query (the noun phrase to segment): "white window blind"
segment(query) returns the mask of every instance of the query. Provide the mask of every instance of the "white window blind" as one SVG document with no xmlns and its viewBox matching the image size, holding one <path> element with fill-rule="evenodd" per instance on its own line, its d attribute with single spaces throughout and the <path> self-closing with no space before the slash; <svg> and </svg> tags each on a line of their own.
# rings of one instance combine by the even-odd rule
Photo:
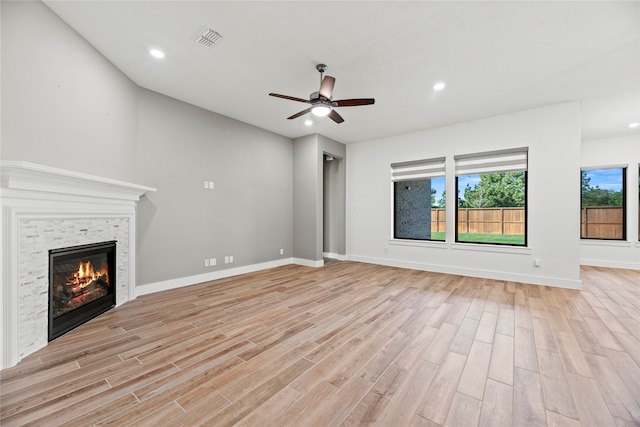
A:
<svg viewBox="0 0 640 427">
<path fill-rule="evenodd" d="M 391 164 L 391 173 L 392 181 L 406 181 L 445 176 L 445 157 L 396 163 Z"/>
<path fill-rule="evenodd" d="M 456 176 L 465 175 L 471 175 L 491 173 L 495 173 L 527 171 L 528 147 L 519 148 L 495 151 L 454 156 Z"/>
</svg>

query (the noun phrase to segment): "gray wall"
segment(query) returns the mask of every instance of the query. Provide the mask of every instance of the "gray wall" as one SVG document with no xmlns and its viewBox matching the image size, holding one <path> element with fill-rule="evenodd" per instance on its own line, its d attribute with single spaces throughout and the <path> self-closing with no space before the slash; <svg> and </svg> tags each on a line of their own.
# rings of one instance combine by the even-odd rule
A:
<svg viewBox="0 0 640 427">
<path fill-rule="evenodd" d="M 320 140 L 326 142 L 323 147 L 324 157 L 329 156 L 335 160 L 324 162 L 323 175 L 323 252 L 345 256 L 346 252 L 345 225 L 345 213 L 346 197 L 345 193 L 346 173 L 346 160 L 344 156 L 347 148 L 342 144 L 334 145 L 330 139 L 328 144 L 325 137 L 321 137 Z"/>
<path fill-rule="evenodd" d="M 331 236 L 326 236 L 336 248 L 337 254 L 345 254 L 345 193 L 346 174 L 345 170 L 346 146 L 338 142 L 317 134 L 294 139 L 293 184 L 293 254 L 295 258 L 321 263 L 323 255 L 323 244 L 325 240 L 324 223 L 324 154 L 328 154 L 344 159 L 338 163 L 336 174 L 334 178 L 335 183 L 329 191 L 333 191 L 334 205 L 331 210 Z"/>
<path fill-rule="evenodd" d="M 139 283 L 144 284 L 278 259 L 292 256 L 292 179 L 293 143 L 289 139 L 144 89 L 139 89 L 138 181 L 159 189 L 156 193 L 150 194 L 139 204 L 138 245 Z M 204 268 L 204 258 L 217 258 L 217 267 Z M 204 181 L 214 181 L 214 190 L 204 190 Z M 234 256 L 233 264 L 224 264 L 224 256 Z"/>
<path fill-rule="evenodd" d="M 292 256 L 292 143 L 289 139 L 140 88 L 132 82 L 41 2 L 11 2 L 1 1 L 2 102 L 1 159 L 25 161 L 156 187 L 158 191 L 141 198 L 137 226 L 137 285 L 180 278 Z M 217 267 L 204 268 L 204 258 L 217 258 Z M 215 181 L 215 190 L 203 190 L 204 180 Z M 234 255 L 233 264 L 224 264 L 224 256 Z"/>
<path fill-rule="evenodd" d="M 314 261 L 322 260 L 322 188 L 322 177 L 321 160 L 322 154 L 319 148 L 317 134 L 294 139 L 293 158 L 293 256 L 296 258 Z"/>
<path fill-rule="evenodd" d="M 136 163 L 137 104 L 136 86 L 114 66 L 41 2 L 13 2 L 2 1 L 1 34 L 2 71 L 1 76 L 1 138 L 0 157 L 4 160 L 26 161 L 126 181 L 134 181 Z"/>
</svg>

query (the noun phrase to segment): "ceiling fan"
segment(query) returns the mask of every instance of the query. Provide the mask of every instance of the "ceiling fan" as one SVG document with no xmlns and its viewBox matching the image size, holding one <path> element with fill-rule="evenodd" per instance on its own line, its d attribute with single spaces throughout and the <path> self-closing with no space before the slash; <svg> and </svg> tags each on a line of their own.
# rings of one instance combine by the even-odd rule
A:
<svg viewBox="0 0 640 427">
<path fill-rule="evenodd" d="M 335 78 L 331 76 L 323 76 L 327 66 L 324 64 L 319 64 L 315 67 L 320 73 L 320 78 L 321 82 L 319 91 L 310 94 L 309 100 L 275 93 L 269 93 L 270 96 L 311 104 L 310 107 L 291 116 L 287 119 L 294 119 L 310 112 L 318 117 L 327 116 L 335 122 L 340 124 L 345 120 L 333 109 L 336 107 L 344 107 L 366 105 L 374 104 L 375 100 L 371 98 L 345 99 L 341 100 L 332 100 L 332 93 L 335 82 Z"/>
</svg>

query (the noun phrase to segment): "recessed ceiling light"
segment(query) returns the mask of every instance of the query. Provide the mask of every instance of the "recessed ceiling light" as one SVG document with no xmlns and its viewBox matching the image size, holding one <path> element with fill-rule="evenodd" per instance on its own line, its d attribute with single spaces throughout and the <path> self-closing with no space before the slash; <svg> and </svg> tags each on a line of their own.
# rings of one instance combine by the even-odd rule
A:
<svg viewBox="0 0 640 427">
<path fill-rule="evenodd" d="M 165 56 L 164 52 L 161 51 L 157 49 L 150 49 L 149 52 L 151 55 L 157 58 L 164 58 Z"/>
<path fill-rule="evenodd" d="M 439 82 L 435 84 L 434 83 L 433 89 L 437 91 L 439 91 L 445 88 L 445 83 L 443 82 Z"/>
<path fill-rule="evenodd" d="M 311 126 L 313 123 L 313 121 L 309 119 L 305 120 L 304 124 L 307 126 Z"/>
<path fill-rule="evenodd" d="M 628 126 L 628 127 L 634 129 L 632 128 L 636 128 L 640 127 L 640 123 L 636 122 L 632 123 L 631 122 Z"/>
</svg>

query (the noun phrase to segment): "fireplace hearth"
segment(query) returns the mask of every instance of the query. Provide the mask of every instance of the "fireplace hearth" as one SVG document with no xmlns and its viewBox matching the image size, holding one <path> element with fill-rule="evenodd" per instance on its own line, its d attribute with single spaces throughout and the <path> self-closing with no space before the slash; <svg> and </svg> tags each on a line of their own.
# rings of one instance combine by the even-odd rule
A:
<svg viewBox="0 0 640 427">
<path fill-rule="evenodd" d="M 112 308 L 116 303 L 115 265 L 116 257 L 116 241 L 108 241 L 99 243 L 49 250 L 49 326 L 48 341 L 52 340 Z"/>
</svg>

